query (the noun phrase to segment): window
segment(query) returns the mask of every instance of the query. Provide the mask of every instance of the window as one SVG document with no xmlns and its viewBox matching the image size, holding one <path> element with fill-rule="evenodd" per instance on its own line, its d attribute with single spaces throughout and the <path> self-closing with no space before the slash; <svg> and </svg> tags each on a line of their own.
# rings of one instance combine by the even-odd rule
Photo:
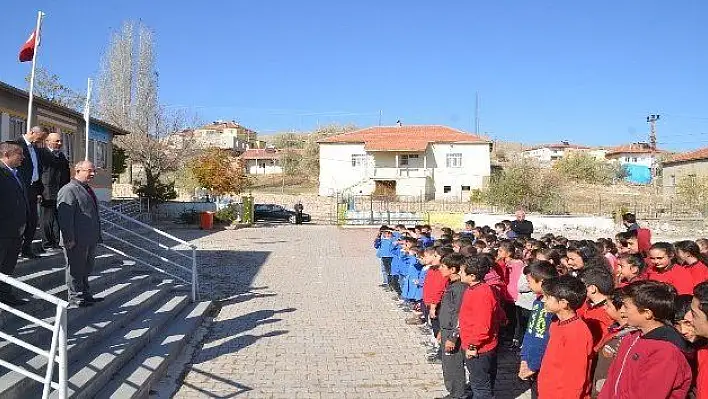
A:
<svg viewBox="0 0 708 399">
<path fill-rule="evenodd" d="M 94 164 L 97 169 L 106 169 L 108 165 L 108 144 L 103 142 L 96 141 L 94 145 Z"/>
<path fill-rule="evenodd" d="M 399 160 L 399 167 L 404 166 L 409 166 L 409 161 L 412 159 L 417 159 L 419 158 L 418 154 L 402 154 Z"/>
<path fill-rule="evenodd" d="M 357 168 L 365 167 L 366 166 L 367 156 L 366 154 L 352 154 L 351 159 L 352 167 Z"/>
<path fill-rule="evenodd" d="M 450 193 L 451 191 L 451 186 L 444 186 L 443 188 L 443 192 L 446 193 Z"/>
<path fill-rule="evenodd" d="M 462 154 L 460 153 L 450 153 L 446 155 L 446 167 L 451 168 L 461 168 L 462 166 Z"/>
<path fill-rule="evenodd" d="M 13 140 L 17 139 L 23 135 L 26 131 L 26 120 L 23 118 L 14 116 L 10 116 L 9 121 L 9 140 Z"/>
<path fill-rule="evenodd" d="M 470 186 L 466 186 L 464 185 L 462 186 L 461 187 L 461 191 L 470 191 L 471 187 Z"/>
<path fill-rule="evenodd" d="M 631 162 L 637 162 L 638 160 L 638 158 L 637 157 L 633 157 Z"/>
</svg>

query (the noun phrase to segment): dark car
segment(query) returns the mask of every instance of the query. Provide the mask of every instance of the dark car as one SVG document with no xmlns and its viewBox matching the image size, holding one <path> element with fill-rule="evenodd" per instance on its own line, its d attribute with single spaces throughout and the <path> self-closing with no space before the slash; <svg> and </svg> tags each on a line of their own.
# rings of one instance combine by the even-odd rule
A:
<svg viewBox="0 0 708 399">
<path fill-rule="evenodd" d="M 254 209 L 254 219 L 257 221 L 287 221 L 294 224 L 296 221 L 296 212 L 293 210 L 287 209 L 280 205 L 272 204 L 255 204 Z M 309 214 L 303 212 L 302 217 L 302 222 L 310 222 L 311 218 Z"/>
</svg>

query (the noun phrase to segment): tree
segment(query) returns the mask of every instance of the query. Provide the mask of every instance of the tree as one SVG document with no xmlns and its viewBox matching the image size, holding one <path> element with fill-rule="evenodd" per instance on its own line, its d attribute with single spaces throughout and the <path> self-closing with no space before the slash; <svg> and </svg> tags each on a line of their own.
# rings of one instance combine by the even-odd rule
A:
<svg viewBox="0 0 708 399">
<path fill-rule="evenodd" d="M 274 136 L 272 142 L 274 146 L 278 149 L 286 149 L 293 148 L 300 149 L 304 147 L 306 136 L 301 134 L 294 133 L 288 132 L 290 133 L 281 133 Z"/>
<path fill-rule="evenodd" d="M 280 162 L 283 172 L 287 176 L 294 176 L 298 174 L 303 172 L 301 165 L 303 157 L 301 151 L 290 149 L 286 149 L 281 152 Z"/>
<path fill-rule="evenodd" d="M 110 123 L 128 130 L 131 134 L 117 137 L 115 141 L 125 152 L 131 164 L 140 164 L 145 171 L 145 179 L 134 183 L 137 192 L 159 201 L 170 198 L 174 190 L 174 182 L 167 180 L 167 175 L 183 166 L 189 158 L 191 148 L 187 142 L 178 152 L 171 148 L 168 142 L 169 134 L 183 130 L 188 124 L 188 119 L 185 113 L 180 111 L 169 111 L 159 105 L 158 88 L 158 74 L 155 67 L 154 39 L 152 30 L 143 25 L 130 22 L 125 22 L 120 31 L 111 36 L 109 46 L 102 60 L 98 81 L 97 100 L 97 111 L 100 118 Z"/>
<path fill-rule="evenodd" d="M 216 148 L 212 148 L 205 151 L 200 155 L 195 158 L 191 168 L 193 174 L 198 183 L 203 187 L 209 190 L 216 195 L 239 194 L 245 190 L 248 186 L 248 180 L 244 172 L 243 167 L 238 159 L 232 156 L 229 151 Z"/>
<path fill-rule="evenodd" d="M 127 156 L 124 150 L 118 146 L 114 145 L 112 148 L 112 174 L 115 176 L 122 174 L 127 168 Z"/>
<path fill-rule="evenodd" d="M 64 107 L 79 111 L 83 109 L 86 97 L 67 86 L 62 83 L 59 76 L 50 72 L 46 68 L 38 67 L 35 72 L 34 92 L 37 96 Z M 29 84 L 31 77 L 31 73 L 26 76 L 25 80 Z"/>
<path fill-rule="evenodd" d="M 618 164 L 612 163 L 597 159 L 591 155 L 583 152 L 572 152 L 555 163 L 554 169 L 559 173 L 560 177 L 575 182 L 583 182 L 593 184 L 601 184 L 608 185 L 613 183 L 620 178 L 622 178 L 622 167 Z"/>
<path fill-rule="evenodd" d="M 540 211 L 558 213 L 563 209 L 559 209 L 560 197 L 558 193 L 559 183 L 558 178 L 552 170 L 544 169 L 528 160 L 524 160 L 493 174 L 488 186 L 481 196 L 488 204 L 501 207 L 507 210 L 512 210 L 520 206 L 530 211 Z"/>
</svg>

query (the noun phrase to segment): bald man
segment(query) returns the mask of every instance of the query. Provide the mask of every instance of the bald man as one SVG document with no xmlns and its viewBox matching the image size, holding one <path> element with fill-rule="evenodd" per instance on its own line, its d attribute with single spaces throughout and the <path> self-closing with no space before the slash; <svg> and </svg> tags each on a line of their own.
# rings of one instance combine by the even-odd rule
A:
<svg viewBox="0 0 708 399">
<path fill-rule="evenodd" d="M 37 207 L 38 199 L 42 193 L 42 184 L 41 180 L 42 172 L 42 165 L 39 153 L 39 146 L 45 139 L 49 132 L 47 128 L 40 126 L 34 126 L 24 135 L 15 141 L 22 148 L 24 156 L 22 164 L 17 168 L 19 177 L 25 186 L 29 205 L 29 215 L 23 239 L 22 248 L 21 252 L 23 257 L 30 258 L 36 258 L 39 256 L 32 251 L 32 242 L 36 232 L 38 220 L 38 214 Z"/>
<path fill-rule="evenodd" d="M 75 165 L 73 178 L 59 190 L 57 198 L 58 218 L 66 260 L 66 275 L 69 297 L 69 301 L 72 305 L 82 307 L 91 306 L 96 302 L 103 300 L 103 298 L 94 298 L 89 287 L 88 277 L 93 270 L 96 247 L 102 240 L 97 198 L 89 183 L 95 177 L 95 166 L 89 161 L 81 161 Z"/>
<path fill-rule="evenodd" d="M 57 195 L 60 189 L 71 180 L 71 176 L 70 165 L 69 161 L 61 151 L 62 147 L 62 139 L 60 133 L 50 133 L 45 140 L 45 148 L 40 150 L 40 156 L 42 167 L 42 183 L 43 187 L 39 218 L 40 222 L 40 228 L 42 232 L 42 245 L 45 250 L 56 250 L 60 249 L 60 233 L 58 221 L 57 200 Z"/>
</svg>

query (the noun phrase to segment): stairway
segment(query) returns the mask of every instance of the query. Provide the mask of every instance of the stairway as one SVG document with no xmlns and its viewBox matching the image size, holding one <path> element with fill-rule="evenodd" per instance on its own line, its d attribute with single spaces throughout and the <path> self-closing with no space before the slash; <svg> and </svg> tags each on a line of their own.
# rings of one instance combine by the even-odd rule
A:
<svg viewBox="0 0 708 399">
<path fill-rule="evenodd" d="M 147 398 L 152 387 L 165 375 L 168 366 L 185 347 L 212 307 L 211 301 L 191 302 L 191 286 L 120 256 L 100 248 L 95 268 L 89 279 L 95 297 L 105 299 L 91 307 L 68 309 L 68 396 L 72 398 Z M 66 299 L 64 256 L 60 253 L 19 263 L 13 277 L 58 297 Z M 51 332 L 8 312 L 0 312 L 0 330 L 49 351 Z M 0 399 L 29 398 L 41 398 L 43 385 L 16 372 L 0 368 Z M 0 338 L 0 358 L 19 366 L 43 375 L 46 369 L 46 358 Z M 49 323 L 53 322 L 57 308 L 51 303 L 36 298 L 19 309 Z M 122 249 L 133 256 L 140 257 L 137 252 L 124 245 Z M 118 247 L 121 243 L 107 240 L 107 244 Z M 49 397 L 58 397 L 56 391 Z"/>
</svg>

